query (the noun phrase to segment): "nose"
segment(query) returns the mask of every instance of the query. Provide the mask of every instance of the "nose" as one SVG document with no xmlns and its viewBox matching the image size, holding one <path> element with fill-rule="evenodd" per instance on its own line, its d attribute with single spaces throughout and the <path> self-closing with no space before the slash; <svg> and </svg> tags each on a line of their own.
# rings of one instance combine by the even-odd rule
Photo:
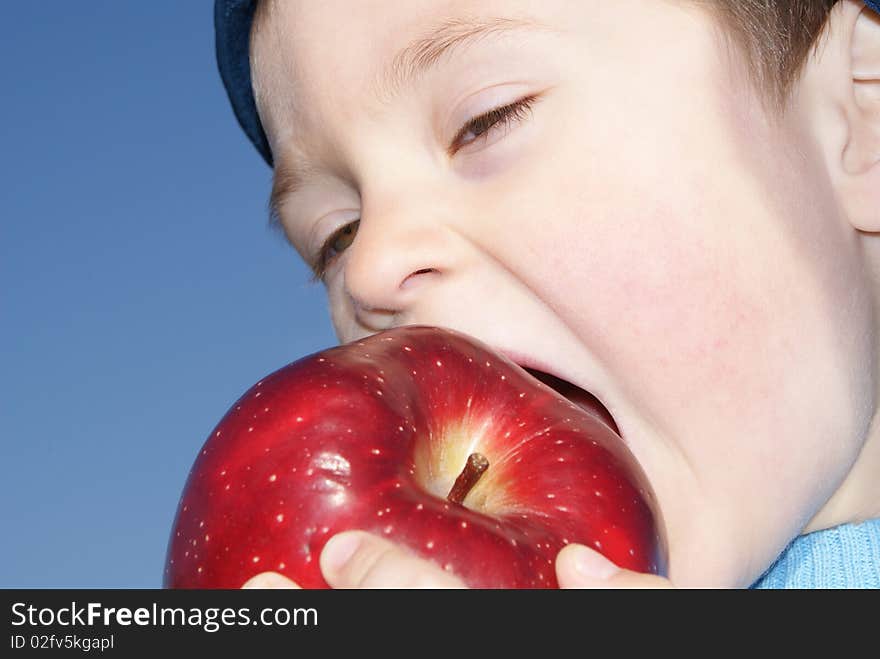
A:
<svg viewBox="0 0 880 659">
<path fill-rule="evenodd" d="M 378 331 L 392 326 L 414 322 L 415 306 L 451 275 L 456 266 L 460 239 L 453 231 L 449 223 L 443 221 L 442 211 L 423 201 L 404 200 L 399 198 L 381 207 L 362 205 L 361 219 L 356 238 L 349 248 L 344 268 L 344 289 L 352 304 L 357 321 L 368 329 Z"/>
</svg>

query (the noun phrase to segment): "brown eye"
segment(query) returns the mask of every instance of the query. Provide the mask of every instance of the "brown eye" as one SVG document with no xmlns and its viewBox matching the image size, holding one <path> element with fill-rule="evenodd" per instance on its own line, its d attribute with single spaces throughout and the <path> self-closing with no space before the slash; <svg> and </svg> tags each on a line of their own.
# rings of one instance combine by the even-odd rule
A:
<svg viewBox="0 0 880 659">
<path fill-rule="evenodd" d="M 320 251 L 318 258 L 318 262 L 315 267 L 315 278 L 319 279 L 322 278 L 328 265 L 340 254 L 346 250 L 354 241 L 360 221 L 359 219 L 344 226 L 331 235 L 324 244 Z"/>
</svg>

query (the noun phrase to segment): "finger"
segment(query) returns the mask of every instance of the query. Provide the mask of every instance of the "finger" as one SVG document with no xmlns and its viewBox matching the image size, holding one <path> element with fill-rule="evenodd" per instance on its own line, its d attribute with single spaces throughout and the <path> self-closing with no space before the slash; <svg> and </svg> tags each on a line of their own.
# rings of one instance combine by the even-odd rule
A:
<svg viewBox="0 0 880 659">
<path fill-rule="evenodd" d="M 429 561 L 423 560 L 404 548 L 397 546 L 382 538 L 360 531 L 348 531 L 330 538 L 321 555 L 320 564 L 324 577 L 332 588 L 464 588 L 463 583 L 457 578 Z"/>
<path fill-rule="evenodd" d="M 669 580 L 656 575 L 640 573 L 620 568 L 601 554 L 583 545 L 571 544 L 563 548 L 557 557 L 556 565 L 558 582 L 561 588 L 580 588 L 665 589 L 673 587 Z"/>
<path fill-rule="evenodd" d="M 295 582 L 276 572 L 263 572 L 249 579 L 242 585 L 242 589 L 299 589 L 300 587 Z"/>
</svg>

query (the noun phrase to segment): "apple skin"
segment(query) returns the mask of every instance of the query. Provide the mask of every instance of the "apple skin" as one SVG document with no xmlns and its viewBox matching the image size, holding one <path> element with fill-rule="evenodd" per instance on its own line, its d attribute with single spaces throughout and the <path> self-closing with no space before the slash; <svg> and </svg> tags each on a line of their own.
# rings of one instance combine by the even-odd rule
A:
<svg viewBox="0 0 880 659">
<path fill-rule="evenodd" d="M 163 586 L 173 588 L 239 588 L 250 577 L 264 571 L 279 571 L 305 588 L 327 588 L 317 563 L 328 538 L 344 530 L 361 529 L 386 537 L 454 573 L 468 585 L 477 588 L 556 588 L 555 556 L 566 543 L 578 542 L 596 549 L 621 567 L 665 575 L 666 557 L 656 501 L 644 473 L 619 436 L 610 428 L 606 411 L 576 405 L 488 346 L 460 332 L 413 324 L 307 356 L 272 373 L 248 390 L 231 408 L 211 434 L 192 467 L 179 504 L 168 547 Z M 460 505 L 445 498 L 470 453 L 476 450 L 488 458 L 490 466 Z"/>
</svg>

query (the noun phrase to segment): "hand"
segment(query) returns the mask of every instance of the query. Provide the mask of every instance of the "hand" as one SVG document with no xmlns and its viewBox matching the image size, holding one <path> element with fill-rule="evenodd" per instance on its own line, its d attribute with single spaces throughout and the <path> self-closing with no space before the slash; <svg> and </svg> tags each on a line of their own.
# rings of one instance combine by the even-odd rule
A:
<svg viewBox="0 0 880 659">
<path fill-rule="evenodd" d="M 674 587 L 668 579 L 655 575 L 639 573 L 620 568 L 599 553 L 583 545 L 571 544 L 563 548 L 558 555 L 556 562 L 557 579 L 561 588 L 571 589 L 580 588 L 649 589 L 670 589 Z"/>
<path fill-rule="evenodd" d="M 329 585 L 334 588 L 465 588 L 464 584 L 457 578 L 430 562 L 419 558 L 408 551 L 380 537 L 360 531 L 349 531 L 334 536 L 327 544 L 320 558 L 321 569 Z M 561 588 L 672 588 L 671 581 L 662 577 L 621 569 L 597 552 L 582 545 L 572 544 L 565 547 L 559 554 L 556 561 L 557 577 Z M 298 588 L 294 582 L 277 573 L 267 572 L 255 576 L 245 584 L 243 588 Z"/>
<path fill-rule="evenodd" d="M 432 563 L 416 556 L 406 549 L 394 544 L 383 538 L 360 531 L 349 531 L 338 534 L 330 539 L 321 554 L 320 563 L 324 578 L 332 588 L 426 588 L 433 589 L 466 587 L 459 579 Z M 299 588 L 296 583 L 280 574 L 272 572 L 266 572 L 257 575 L 247 581 L 242 588 Z"/>
</svg>

